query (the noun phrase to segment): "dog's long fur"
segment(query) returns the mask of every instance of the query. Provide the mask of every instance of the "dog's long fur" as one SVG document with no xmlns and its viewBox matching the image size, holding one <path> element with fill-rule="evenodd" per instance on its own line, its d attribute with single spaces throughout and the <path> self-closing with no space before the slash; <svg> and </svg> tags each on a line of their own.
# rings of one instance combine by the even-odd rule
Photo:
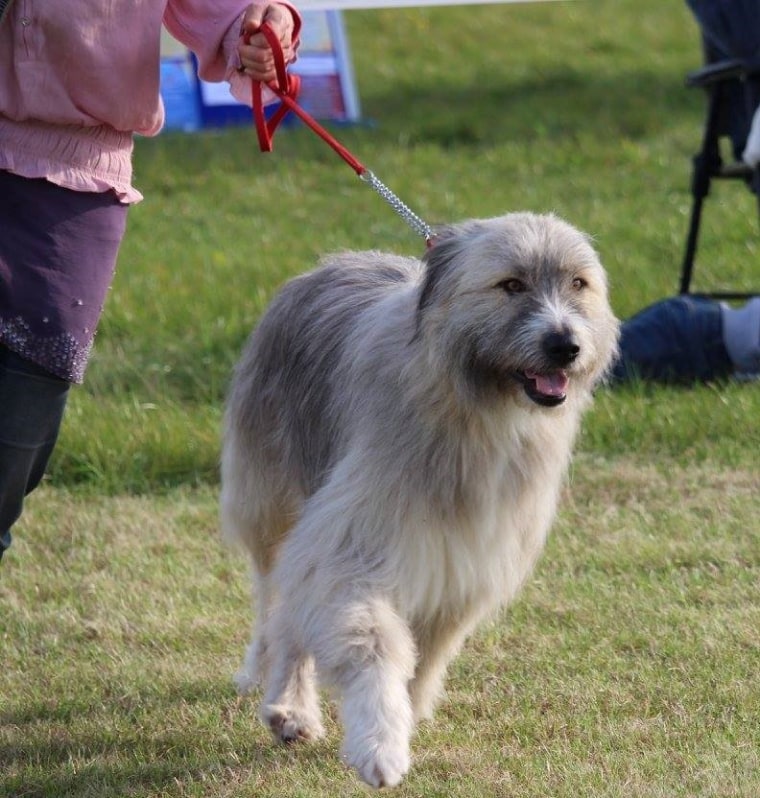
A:
<svg viewBox="0 0 760 798">
<path fill-rule="evenodd" d="M 374 787 L 398 784 L 409 766 L 409 741 L 415 721 L 430 716 L 439 697 L 447 664 L 480 619 L 515 596 L 536 562 L 552 522 L 582 412 L 616 352 L 618 325 L 609 307 L 605 274 L 587 237 L 554 216 L 521 213 L 485 220 L 472 220 L 443 230 L 421 261 L 377 252 L 348 253 L 325 259 L 318 270 L 287 283 L 257 326 L 237 367 L 228 400 L 222 463 L 222 521 L 226 538 L 242 543 L 251 555 L 258 601 L 257 627 L 237 683 L 244 692 L 260 679 L 264 684 L 262 716 L 278 740 L 311 739 L 322 734 L 315 677 L 335 690 L 342 702 L 345 759 Z"/>
</svg>

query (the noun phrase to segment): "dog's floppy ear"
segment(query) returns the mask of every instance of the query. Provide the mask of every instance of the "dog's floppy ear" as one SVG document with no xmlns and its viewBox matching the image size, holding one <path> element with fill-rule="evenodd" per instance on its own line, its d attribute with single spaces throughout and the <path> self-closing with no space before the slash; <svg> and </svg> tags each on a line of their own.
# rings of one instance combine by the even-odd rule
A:
<svg viewBox="0 0 760 798">
<path fill-rule="evenodd" d="M 426 268 L 418 302 L 417 328 L 419 332 L 420 319 L 426 308 L 431 304 L 436 291 L 443 277 L 448 273 L 450 265 L 454 262 L 481 226 L 476 220 L 455 225 L 449 225 L 436 228 L 429 247 L 422 258 Z"/>
<path fill-rule="evenodd" d="M 461 245 L 455 233 L 448 228 L 444 231 L 437 231 L 422 259 L 426 268 L 420 291 L 417 309 L 417 332 L 419 332 L 422 314 L 431 303 L 437 288 L 448 267 L 461 249 Z"/>
</svg>

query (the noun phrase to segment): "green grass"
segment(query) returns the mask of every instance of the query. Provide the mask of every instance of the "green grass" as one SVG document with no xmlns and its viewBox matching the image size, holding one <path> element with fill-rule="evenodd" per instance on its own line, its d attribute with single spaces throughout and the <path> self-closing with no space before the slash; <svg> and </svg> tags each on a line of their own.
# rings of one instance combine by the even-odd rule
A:
<svg viewBox="0 0 760 798">
<path fill-rule="evenodd" d="M 326 740 L 308 748 L 274 748 L 255 718 L 255 702 L 236 699 L 230 680 L 249 634 L 248 586 L 244 563 L 219 545 L 217 527 L 219 423 L 226 383 L 245 338 L 277 286 L 328 250 L 371 247 L 417 254 L 423 244 L 311 131 L 292 127 L 277 135 L 274 154 L 260 155 L 251 128 L 137 141 L 134 168 L 146 201 L 134 208 L 85 387 L 74 391 L 49 479 L 32 497 L 0 570 L 0 796 L 329 797 L 366 793 L 337 760 L 340 731 L 331 714 Z M 557 526 L 534 577 L 515 606 L 479 632 L 451 668 L 448 702 L 413 741 L 414 767 L 398 796 L 429 796 L 748 796 L 760 795 L 760 592 L 760 389 L 750 384 L 676 389 L 641 386 L 601 392 L 586 420 Z M 699 62 L 698 37 L 684 4 L 637 0 L 570 2 L 349 12 L 346 17 L 366 125 L 336 128 L 337 136 L 429 223 L 524 209 L 557 212 L 592 234 L 609 272 L 615 309 L 622 317 L 676 290 L 689 206 L 689 162 L 699 140 L 703 110 L 700 96 L 683 88 L 683 74 Z M 735 185 L 720 185 L 708 199 L 697 286 L 757 287 L 758 240 L 753 198 Z"/>
<path fill-rule="evenodd" d="M 607 459 L 581 453 L 576 462 L 561 515 L 541 564 L 518 604 L 477 633 L 450 671 L 449 699 L 413 741 L 415 765 L 398 796 L 685 796 L 755 796 L 760 786 L 760 706 L 756 685 L 760 630 L 757 471 L 654 465 L 632 456 Z M 216 497 L 213 488 L 173 490 L 167 497 L 86 497 L 47 487 L 29 507 L 28 526 L 0 586 L 4 614 L 2 693 L 0 697 L 0 794 L 11 796 L 240 796 L 246 798 L 357 795 L 365 792 L 338 761 L 340 731 L 331 713 L 327 739 L 311 747 L 276 748 L 255 718 L 255 703 L 235 697 L 230 681 L 246 641 L 248 608 L 244 565 L 216 542 Z"/>
</svg>

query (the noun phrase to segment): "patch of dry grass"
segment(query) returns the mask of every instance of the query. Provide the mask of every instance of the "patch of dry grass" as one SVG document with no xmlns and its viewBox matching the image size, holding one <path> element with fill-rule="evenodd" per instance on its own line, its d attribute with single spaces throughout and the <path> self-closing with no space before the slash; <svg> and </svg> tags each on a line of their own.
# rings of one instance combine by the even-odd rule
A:
<svg viewBox="0 0 760 798">
<path fill-rule="evenodd" d="M 414 767 L 398 796 L 747 796 L 760 793 L 760 701 L 756 677 L 760 653 L 760 558 L 758 474 L 702 464 L 684 468 L 582 454 L 577 458 L 559 520 L 538 570 L 515 607 L 482 628 L 451 667 L 448 701 L 414 739 Z M 164 497 L 87 497 L 48 487 L 35 494 L 0 576 L 2 667 L 0 682 L 0 796 L 256 796 L 351 796 L 365 791 L 338 760 L 340 729 L 331 710 L 327 739 L 312 747 L 275 747 L 255 718 L 255 701 L 237 699 L 230 680 L 247 639 L 249 616 L 245 564 L 218 543 L 214 489 L 177 490 Z"/>
</svg>

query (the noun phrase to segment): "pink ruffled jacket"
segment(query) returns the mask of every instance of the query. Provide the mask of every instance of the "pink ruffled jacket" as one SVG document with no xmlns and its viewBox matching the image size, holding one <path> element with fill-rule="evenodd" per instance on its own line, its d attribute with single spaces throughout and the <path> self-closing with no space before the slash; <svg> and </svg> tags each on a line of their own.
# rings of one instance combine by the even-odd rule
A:
<svg viewBox="0 0 760 798">
<path fill-rule="evenodd" d="M 228 80 L 236 97 L 250 96 L 250 79 L 237 73 L 240 26 L 243 12 L 251 2 L 235 0 L 15 0 L 0 26 L 0 168 L 28 177 L 41 177 L 75 190 L 100 192 L 113 189 L 124 203 L 140 201 L 141 195 L 132 185 L 133 133 L 149 136 L 159 133 L 165 118 L 159 91 L 160 63 L 160 34 L 162 24 L 198 56 L 200 77 L 210 81 Z"/>
</svg>

